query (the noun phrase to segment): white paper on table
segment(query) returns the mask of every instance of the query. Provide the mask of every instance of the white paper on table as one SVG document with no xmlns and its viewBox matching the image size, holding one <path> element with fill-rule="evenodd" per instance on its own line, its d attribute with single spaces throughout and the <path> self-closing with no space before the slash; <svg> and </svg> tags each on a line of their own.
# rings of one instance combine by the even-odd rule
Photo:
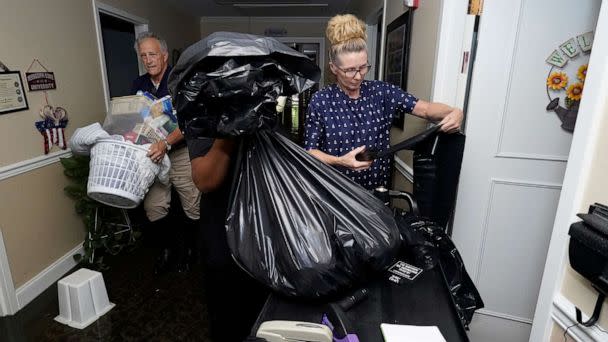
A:
<svg viewBox="0 0 608 342">
<path fill-rule="evenodd" d="M 446 341 L 439 330 L 436 326 L 423 326 L 401 325 L 382 323 L 380 326 L 385 342 L 445 342 Z"/>
</svg>

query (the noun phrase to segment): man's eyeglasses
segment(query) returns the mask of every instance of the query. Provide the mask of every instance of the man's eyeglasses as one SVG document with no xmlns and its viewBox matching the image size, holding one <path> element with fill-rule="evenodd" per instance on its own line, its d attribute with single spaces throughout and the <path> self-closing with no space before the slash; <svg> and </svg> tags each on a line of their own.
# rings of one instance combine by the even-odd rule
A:
<svg viewBox="0 0 608 342">
<path fill-rule="evenodd" d="M 335 65 L 339 70 L 343 72 L 346 77 L 353 78 L 355 77 L 358 72 L 363 78 L 372 66 L 368 64 L 357 68 L 352 68 L 344 69 L 336 65 Z"/>
</svg>

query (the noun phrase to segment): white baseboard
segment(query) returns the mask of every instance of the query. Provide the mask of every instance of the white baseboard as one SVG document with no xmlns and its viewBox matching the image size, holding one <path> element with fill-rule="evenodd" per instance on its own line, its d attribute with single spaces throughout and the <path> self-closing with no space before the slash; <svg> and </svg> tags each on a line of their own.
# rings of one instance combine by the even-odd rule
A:
<svg viewBox="0 0 608 342">
<path fill-rule="evenodd" d="M 474 312 L 477 314 L 479 314 L 498 318 L 512 321 L 521 323 L 526 324 L 532 325 L 532 320 L 528 318 L 516 316 L 498 312 L 493 311 L 486 309 L 480 309 Z"/>
<path fill-rule="evenodd" d="M 561 294 L 557 294 L 553 302 L 553 309 L 551 315 L 553 320 L 561 327 L 565 330 L 568 329 L 567 334 L 573 339 L 578 342 L 597 342 L 606 341 L 608 338 L 608 334 L 603 332 L 595 326 L 590 327 L 586 327 L 576 323 L 575 305 L 572 303 L 565 297 Z M 582 312 L 582 320 L 586 321 L 590 318 Z"/>
<path fill-rule="evenodd" d="M 83 253 L 83 247 L 81 242 L 79 245 L 74 248 L 27 282 L 18 288 L 16 291 L 17 302 L 19 311 L 58 280 L 71 269 L 77 265 L 76 261 L 74 260 L 73 255 Z"/>
</svg>

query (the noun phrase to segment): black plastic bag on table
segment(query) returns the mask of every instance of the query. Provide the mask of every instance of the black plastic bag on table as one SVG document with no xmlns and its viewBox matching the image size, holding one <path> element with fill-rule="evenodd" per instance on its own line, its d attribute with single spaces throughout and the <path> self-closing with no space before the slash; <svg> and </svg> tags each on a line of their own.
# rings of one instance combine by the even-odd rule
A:
<svg viewBox="0 0 608 342">
<path fill-rule="evenodd" d="M 239 153 L 240 159 L 233 188 L 231 206 L 227 220 L 227 233 L 228 243 L 235 260 L 253 277 L 284 295 L 314 298 L 335 295 L 363 281 L 374 272 L 384 270 L 394 260 L 400 245 L 400 234 L 391 210 L 372 194 L 337 171 L 319 161 L 291 141 L 275 132 L 262 131 L 243 141 Z"/>
<path fill-rule="evenodd" d="M 476 310 L 484 307 L 484 303 L 476 287 L 467 272 L 459 252 L 451 239 L 442 227 L 437 223 L 409 213 L 397 213 L 395 217 L 403 238 L 404 247 L 410 255 L 415 265 L 424 269 L 430 269 L 439 265 L 442 269 L 460 318 L 465 328 L 469 325 Z"/>
<path fill-rule="evenodd" d="M 320 79 L 320 70 L 309 58 L 272 38 L 231 32 L 216 32 L 187 48 L 181 55 L 169 76 L 168 87 L 174 99 L 174 106 L 178 114 L 178 123 L 187 138 L 240 136 L 251 134 L 260 129 L 268 129 L 274 127 L 277 120 L 276 103 L 280 95 L 288 96 L 299 93 L 313 86 Z"/>
</svg>

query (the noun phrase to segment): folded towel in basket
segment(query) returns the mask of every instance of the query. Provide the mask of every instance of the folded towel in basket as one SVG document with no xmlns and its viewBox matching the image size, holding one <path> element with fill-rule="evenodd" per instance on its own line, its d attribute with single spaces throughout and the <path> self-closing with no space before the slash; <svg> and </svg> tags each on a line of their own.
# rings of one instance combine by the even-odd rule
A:
<svg viewBox="0 0 608 342">
<path fill-rule="evenodd" d="M 79 155 L 89 155 L 92 147 L 97 142 L 102 139 L 110 139 L 111 137 L 101 126 L 99 123 L 96 122 L 87 126 L 76 129 L 69 141 L 68 145 L 73 153 Z"/>
</svg>

